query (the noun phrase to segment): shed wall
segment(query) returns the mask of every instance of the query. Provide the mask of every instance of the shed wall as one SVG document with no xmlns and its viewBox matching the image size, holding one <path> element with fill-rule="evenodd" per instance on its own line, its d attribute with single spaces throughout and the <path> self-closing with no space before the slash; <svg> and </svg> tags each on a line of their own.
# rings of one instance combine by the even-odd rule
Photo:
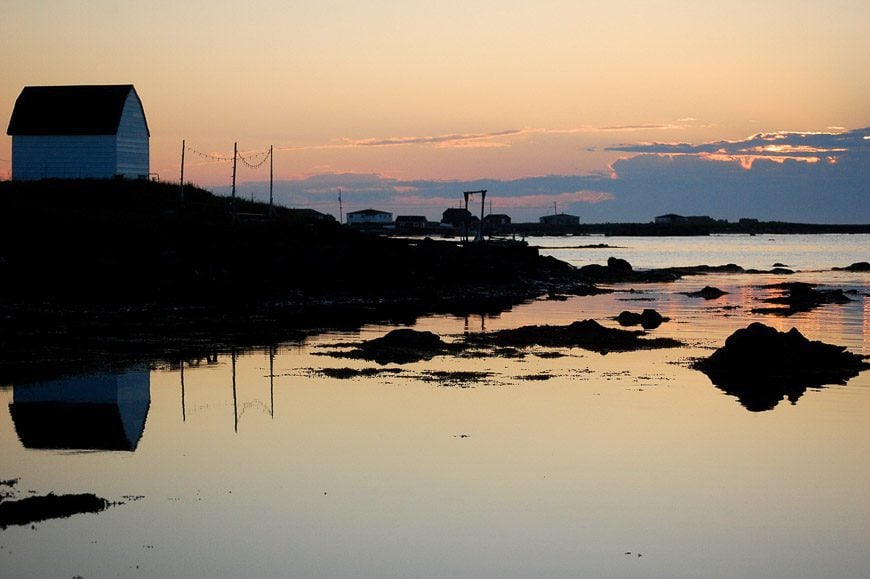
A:
<svg viewBox="0 0 870 579">
<path fill-rule="evenodd" d="M 13 179 L 24 180 L 33 180 L 45 178 L 112 178 L 116 173 L 116 140 L 114 135 L 80 136 L 46 136 L 12 135 L 12 153 Z"/>
<path fill-rule="evenodd" d="M 117 164 L 115 173 L 130 178 L 147 177 L 150 170 L 149 153 L 149 136 L 142 106 L 136 94 L 135 90 L 131 90 L 126 100 L 116 136 L 117 156 Z"/>
</svg>

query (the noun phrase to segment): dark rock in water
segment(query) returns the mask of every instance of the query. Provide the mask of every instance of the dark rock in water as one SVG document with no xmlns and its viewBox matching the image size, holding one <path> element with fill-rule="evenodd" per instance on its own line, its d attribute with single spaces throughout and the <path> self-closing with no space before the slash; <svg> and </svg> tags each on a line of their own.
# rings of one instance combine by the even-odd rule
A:
<svg viewBox="0 0 870 579">
<path fill-rule="evenodd" d="M 870 262 L 863 261 L 865 262 L 857 262 L 845 267 L 835 267 L 831 269 L 838 271 L 842 271 L 865 272 L 870 271 Z"/>
<path fill-rule="evenodd" d="M 611 270 L 617 272 L 622 272 L 624 273 L 631 272 L 633 269 L 630 263 L 626 260 L 619 258 L 609 257 L 607 261 L 607 267 Z"/>
<path fill-rule="evenodd" d="M 479 344 L 487 344 L 503 347 L 523 347 L 537 345 L 547 347 L 577 347 L 601 353 L 628 351 L 643 349 L 677 347 L 682 343 L 669 338 L 643 339 L 643 332 L 606 328 L 593 320 L 575 321 L 567 326 L 528 326 L 469 337 L 469 342 Z"/>
<path fill-rule="evenodd" d="M 382 364 L 393 362 L 401 364 L 430 359 L 436 355 L 444 353 L 449 346 L 440 337 L 430 331 L 417 331 L 410 329 L 404 328 L 393 330 L 382 337 L 367 341 L 360 345 L 357 357 L 375 361 Z"/>
<path fill-rule="evenodd" d="M 777 262 L 772 265 L 773 268 L 786 268 L 789 267 L 785 264 L 778 262 Z"/>
<path fill-rule="evenodd" d="M 799 282 L 793 282 L 766 286 L 766 288 L 782 290 L 782 295 L 764 300 L 768 303 L 781 304 L 786 307 L 752 308 L 753 313 L 771 314 L 789 316 L 799 312 L 809 311 L 825 304 L 844 304 L 852 301 L 842 289 L 828 290 L 817 290 L 815 285 Z"/>
<path fill-rule="evenodd" d="M 697 297 L 702 298 L 708 300 L 717 299 L 722 296 L 729 293 L 717 288 L 709 286 L 705 286 L 703 289 L 695 292 L 687 292 L 683 294 L 692 297 Z"/>
<path fill-rule="evenodd" d="M 736 396 L 742 405 L 751 411 L 761 411 L 773 409 L 784 396 L 794 404 L 807 389 L 828 384 L 842 384 L 870 366 L 863 357 L 846 351 L 845 347 L 809 340 L 794 328 L 787 332 L 780 332 L 773 328 L 756 322 L 743 329 L 738 330 L 728 337 L 723 347 L 717 350 L 708 358 L 697 363 L 695 367 L 705 373 L 717 387 L 730 395 Z"/>
<path fill-rule="evenodd" d="M 104 510 L 110 505 L 107 500 L 92 494 L 82 494 L 60 495 L 49 494 L 44 496 L 33 496 L 18 500 L 5 500 L 0 503 L 0 528 L 5 528 L 10 525 L 24 525 L 55 518 L 64 518 L 81 513 L 96 513 Z"/>
<path fill-rule="evenodd" d="M 616 318 L 620 325 L 625 326 L 641 325 L 645 329 L 654 329 L 660 326 L 662 322 L 670 320 L 663 316 L 653 309 L 645 309 L 639 314 L 635 312 L 625 311 L 621 312 Z"/>
</svg>

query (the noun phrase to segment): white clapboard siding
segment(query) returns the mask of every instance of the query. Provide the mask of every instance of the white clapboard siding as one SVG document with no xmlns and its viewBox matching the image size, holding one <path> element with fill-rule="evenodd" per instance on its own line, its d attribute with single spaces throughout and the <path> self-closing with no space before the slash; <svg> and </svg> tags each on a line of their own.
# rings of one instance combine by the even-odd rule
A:
<svg viewBox="0 0 870 579">
<path fill-rule="evenodd" d="M 128 178 L 147 178 L 149 173 L 149 132 L 142 104 L 133 85 L 78 85 L 72 86 L 25 87 L 16 103 L 7 133 L 12 136 L 12 178 L 22 180 L 35 180 L 47 178 L 96 178 L 105 179 L 121 176 Z"/>
<path fill-rule="evenodd" d="M 12 139 L 13 178 L 21 180 L 35 180 L 45 178 L 112 178 L 116 173 L 116 148 L 115 135 L 60 136 L 44 136 L 14 135 Z"/>
<path fill-rule="evenodd" d="M 117 155 L 116 160 L 116 174 L 131 178 L 147 177 L 149 170 L 149 137 L 142 105 L 135 91 L 131 90 L 126 100 L 116 136 Z"/>
</svg>

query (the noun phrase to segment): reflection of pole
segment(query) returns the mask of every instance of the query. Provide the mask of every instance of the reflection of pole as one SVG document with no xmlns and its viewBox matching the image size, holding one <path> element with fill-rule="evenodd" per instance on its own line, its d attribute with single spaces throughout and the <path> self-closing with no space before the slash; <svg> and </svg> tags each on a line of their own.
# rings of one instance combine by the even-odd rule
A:
<svg viewBox="0 0 870 579">
<path fill-rule="evenodd" d="M 238 430 L 238 410 L 237 399 L 236 376 L 236 352 L 233 350 L 231 354 L 232 364 L 232 388 L 233 394 L 234 416 L 234 430 L 237 434 Z"/>
<path fill-rule="evenodd" d="M 270 414 L 274 420 L 274 369 L 275 347 L 270 345 L 269 358 L 270 393 Z"/>
<path fill-rule="evenodd" d="M 181 400 L 182 414 L 183 422 L 186 422 L 186 417 L 185 394 L 184 369 L 184 363 L 182 359 L 181 366 L 181 379 L 180 377 L 181 385 Z"/>
<path fill-rule="evenodd" d="M 182 144 L 181 161 L 180 184 L 180 205 L 183 209 L 184 205 L 184 176 L 185 154 L 185 150 L 186 146 L 183 138 Z"/>
</svg>

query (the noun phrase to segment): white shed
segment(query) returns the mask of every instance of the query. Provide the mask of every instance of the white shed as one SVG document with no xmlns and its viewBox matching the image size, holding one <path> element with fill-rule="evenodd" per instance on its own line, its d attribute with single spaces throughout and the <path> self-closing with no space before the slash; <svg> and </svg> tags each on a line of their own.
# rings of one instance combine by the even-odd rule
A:
<svg viewBox="0 0 870 579">
<path fill-rule="evenodd" d="M 45 178 L 111 178 L 117 176 L 132 178 L 147 178 L 149 171 L 149 130 L 142 105 L 133 85 L 80 85 L 76 86 L 32 86 L 24 88 L 16 101 L 7 132 L 12 138 L 12 178 L 20 180 L 33 180 Z"/>
</svg>

